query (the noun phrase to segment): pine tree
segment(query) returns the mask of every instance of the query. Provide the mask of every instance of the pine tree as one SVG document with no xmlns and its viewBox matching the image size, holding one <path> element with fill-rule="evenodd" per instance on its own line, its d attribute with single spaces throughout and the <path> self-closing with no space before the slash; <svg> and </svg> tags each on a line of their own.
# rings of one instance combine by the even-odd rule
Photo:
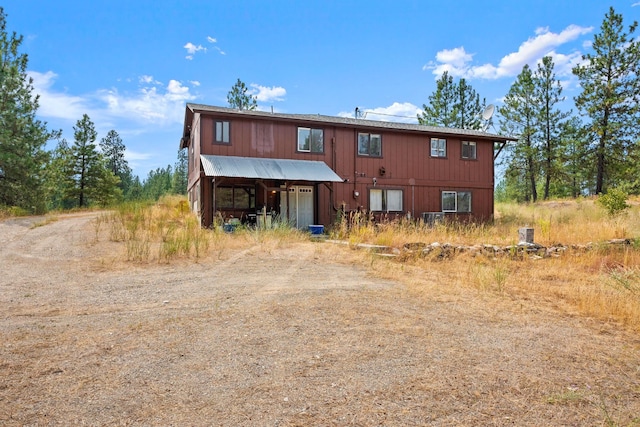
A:
<svg viewBox="0 0 640 427">
<path fill-rule="evenodd" d="M 107 168 L 107 163 L 97 148 L 95 143 L 97 136 L 94 125 L 87 114 L 84 114 L 74 127 L 74 143 L 70 149 L 71 165 L 70 171 L 74 184 L 69 195 L 76 200 L 79 207 L 86 207 L 92 202 L 104 205 L 111 203 L 120 197 L 123 192 L 118 188 L 119 178 Z"/>
<path fill-rule="evenodd" d="M 248 89 L 245 84 L 238 78 L 237 82 L 231 89 L 228 93 L 227 98 L 230 107 L 235 108 L 241 110 L 257 110 L 257 97 L 253 96 L 248 93 Z"/>
<path fill-rule="evenodd" d="M 569 196 L 575 198 L 585 193 L 589 188 L 593 186 L 593 175 L 591 172 L 593 169 L 589 161 L 592 157 L 588 155 L 588 142 L 584 130 L 584 126 L 577 117 L 574 117 L 562 123 L 562 128 L 560 140 L 561 147 L 560 152 L 560 162 L 562 166 L 559 170 L 559 181 L 564 184 L 558 187 L 562 188 L 558 193 L 559 196 Z"/>
<path fill-rule="evenodd" d="M 182 149 L 178 151 L 178 158 L 174 168 L 174 171 L 172 179 L 172 192 L 175 194 L 186 194 L 187 190 L 188 180 L 188 171 L 187 164 L 188 160 L 187 155 L 187 149 Z"/>
<path fill-rule="evenodd" d="M 106 160 L 101 156 L 94 170 L 97 175 L 93 185 L 88 192 L 91 202 L 100 206 L 105 207 L 112 205 L 117 202 L 122 200 L 123 192 L 119 186 L 120 182 L 120 178 L 114 174 L 112 172 L 109 168 Z"/>
<path fill-rule="evenodd" d="M 536 94 L 535 98 L 539 105 L 539 116 L 542 156 L 541 169 L 544 176 L 544 190 L 543 199 L 547 200 L 550 196 L 551 184 L 559 175 L 559 161 L 561 145 L 560 141 L 564 121 L 571 113 L 558 110 L 557 104 L 563 101 L 561 84 L 555 77 L 553 59 L 546 55 L 539 64 L 534 76 L 534 81 Z"/>
<path fill-rule="evenodd" d="M 429 105 L 423 103 L 423 112 L 417 117 L 420 124 L 432 126 L 439 126 L 463 129 L 480 129 L 482 125 L 479 114 L 483 109 L 485 102 L 480 103 L 480 97 L 470 84 L 464 79 L 460 79 L 459 83 L 455 83 L 452 76 L 445 71 L 441 77 L 436 83 L 436 90 L 429 97 Z"/>
<path fill-rule="evenodd" d="M 478 130 L 482 128 L 482 122 L 479 114 L 483 109 L 485 105 L 484 100 L 481 104 L 479 94 L 474 90 L 472 86 L 468 85 L 464 78 L 459 81 L 457 88 L 458 93 L 456 105 L 457 119 L 455 125 L 456 128 L 465 129 L 471 129 Z"/>
<path fill-rule="evenodd" d="M 455 127 L 457 120 L 457 114 L 456 106 L 458 94 L 457 87 L 452 78 L 446 70 L 441 77 L 436 83 L 436 91 L 429 96 L 429 105 L 423 104 L 423 112 L 417 117 L 420 124 L 432 126 Z"/>
<path fill-rule="evenodd" d="M 593 54 L 582 55 L 584 62 L 573 69 L 573 73 L 579 78 L 582 91 L 575 99 L 576 105 L 580 112 L 591 120 L 586 126 L 590 139 L 595 142 L 594 150 L 596 169 L 595 194 L 605 192 L 607 188 L 621 184 L 625 177 L 626 163 L 640 132 L 640 75 L 640 39 L 634 36 L 637 26 L 636 20 L 629 27 L 628 32 L 624 31 L 622 15 L 616 14 L 612 6 L 600 27 L 600 33 L 596 34 L 592 46 Z"/>
<path fill-rule="evenodd" d="M 44 185 L 45 166 L 48 160 L 48 155 L 44 148 L 47 141 L 58 136 L 60 132 L 51 132 L 46 129 L 46 124 L 35 118 L 38 107 L 38 96 L 33 96 L 33 80 L 26 75 L 28 60 L 27 54 L 19 54 L 19 48 L 24 38 L 13 32 L 10 36 L 6 30 L 6 16 L 2 7 L 0 7 L 0 205 L 9 206 L 16 206 L 32 212 L 41 212 L 45 208 Z"/>
<path fill-rule="evenodd" d="M 71 200 L 68 196 L 75 184 L 73 180 L 71 150 L 66 139 L 62 139 L 58 143 L 55 148 L 50 154 L 50 159 L 46 169 L 46 179 L 47 209 L 69 209 L 75 206 L 75 200 Z"/>
<path fill-rule="evenodd" d="M 135 175 L 132 180 L 132 181 L 125 194 L 125 200 L 135 201 L 143 199 L 143 186 L 141 182 L 139 176 Z"/>
<path fill-rule="evenodd" d="M 110 130 L 105 137 L 101 139 L 100 146 L 103 155 L 106 161 L 106 168 L 119 178 L 120 182 L 118 186 L 123 192 L 126 192 L 132 180 L 132 171 L 125 157 L 126 148 L 119 134 L 114 130 Z"/>
<path fill-rule="evenodd" d="M 506 134 L 519 135 L 519 141 L 508 149 L 507 168 L 506 180 L 517 181 L 524 190 L 524 194 L 517 199 L 537 201 L 537 191 L 536 187 L 539 167 L 539 154 L 536 142 L 538 123 L 538 115 L 535 85 L 533 74 L 529 66 L 525 65 L 510 89 L 505 99 L 503 107 L 499 107 L 501 131 Z"/>
<path fill-rule="evenodd" d="M 172 190 L 172 178 L 173 174 L 171 165 L 168 165 L 167 168 L 158 168 L 155 170 L 150 171 L 142 187 L 142 197 L 149 200 L 157 200 L 162 196 L 166 194 L 170 194 Z"/>
</svg>

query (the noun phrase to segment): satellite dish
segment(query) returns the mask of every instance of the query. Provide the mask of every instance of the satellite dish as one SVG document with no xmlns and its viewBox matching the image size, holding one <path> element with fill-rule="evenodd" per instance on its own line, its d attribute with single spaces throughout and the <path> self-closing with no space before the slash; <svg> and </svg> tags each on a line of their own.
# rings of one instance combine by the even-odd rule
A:
<svg viewBox="0 0 640 427">
<path fill-rule="evenodd" d="M 493 104 L 489 104 L 484 110 L 481 115 L 483 120 L 487 121 L 493 116 L 495 108 Z"/>
</svg>

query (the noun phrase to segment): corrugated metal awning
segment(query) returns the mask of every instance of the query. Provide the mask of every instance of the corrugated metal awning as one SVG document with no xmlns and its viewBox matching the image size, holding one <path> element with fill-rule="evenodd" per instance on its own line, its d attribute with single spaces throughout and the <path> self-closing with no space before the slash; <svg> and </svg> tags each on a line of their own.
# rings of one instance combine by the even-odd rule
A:
<svg viewBox="0 0 640 427">
<path fill-rule="evenodd" d="M 276 159 L 207 155 L 200 155 L 201 161 L 205 175 L 213 177 L 225 177 L 282 180 L 293 181 L 328 182 L 340 182 L 344 181 L 331 168 L 321 161 L 315 161 L 284 159 Z"/>
</svg>

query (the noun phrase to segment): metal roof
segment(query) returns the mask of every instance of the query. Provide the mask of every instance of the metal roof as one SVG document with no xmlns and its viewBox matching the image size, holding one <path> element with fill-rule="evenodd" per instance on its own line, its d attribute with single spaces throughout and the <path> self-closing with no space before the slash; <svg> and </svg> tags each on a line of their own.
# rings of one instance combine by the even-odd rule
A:
<svg viewBox="0 0 640 427">
<path fill-rule="evenodd" d="M 288 159 L 275 159 L 244 157 L 207 155 L 200 155 L 201 162 L 206 176 L 217 177 L 225 177 L 267 179 L 294 181 L 327 182 L 344 182 L 331 168 L 321 161 L 294 160 Z"/>
<path fill-rule="evenodd" d="M 198 112 L 203 112 L 232 115 L 265 119 L 279 119 L 303 122 L 312 122 L 362 128 L 387 129 L 401 131 L 410 131 L 433 134 L 456 135 L 490 139 L 494 141 L 516 141 L 517 138 L 489 133 L 479 130 L 450 128 L 407 123 L 381 121 L 322 115 L 318 114 L 293 114 L 275 113 L 253 110 L 241 110 L 230 108 L 199 104 L 187 103 L 186 107 L 191 113 Z"/>
</svg>

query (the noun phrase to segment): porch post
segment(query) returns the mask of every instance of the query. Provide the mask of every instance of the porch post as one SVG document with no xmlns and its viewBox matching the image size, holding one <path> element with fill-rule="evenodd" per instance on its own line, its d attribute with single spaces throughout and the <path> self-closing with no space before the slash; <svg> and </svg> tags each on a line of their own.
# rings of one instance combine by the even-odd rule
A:
<svg viewBox="0 0 640 427">
<path fill-rule="evenodd" d="M 212 206 L 211 221 L 211 225 L 213 229 L 215 225 L 216 200 L 216 182 L 215 177 L 211 179 L 212 195 Z"/>
<path fill-rule="evenodd" d="M 287 182 L 285 182 L 286 198 L 287 218 L 287 223 L 290 223 L 291 220 L 290 203 L 289 186 Z"/>
</svg>

